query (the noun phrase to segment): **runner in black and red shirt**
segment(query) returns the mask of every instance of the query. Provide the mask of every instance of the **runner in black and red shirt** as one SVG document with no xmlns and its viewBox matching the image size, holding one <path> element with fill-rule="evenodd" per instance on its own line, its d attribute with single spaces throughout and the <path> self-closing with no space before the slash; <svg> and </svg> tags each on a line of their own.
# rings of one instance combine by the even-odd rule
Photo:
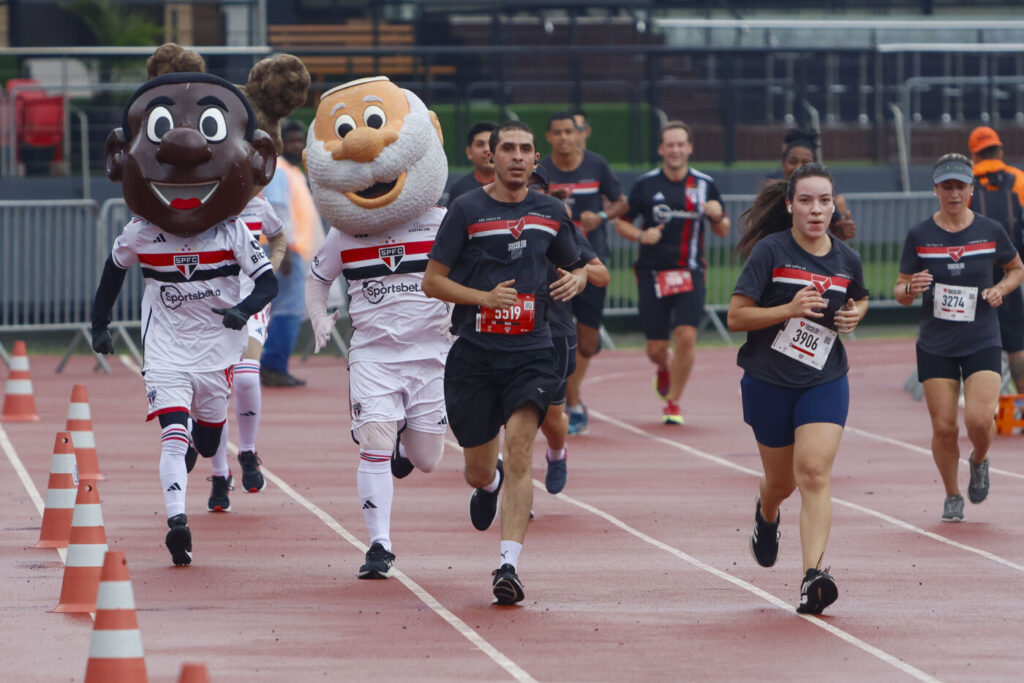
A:
<svg viewBox="0 0 1024 683">
<path fill-rule="evenodd" d="M 572 112 L 562 111 L 549 117 L 546 138 L 552 149 L 552 154 L 539 162 L 548 174 L 551 192 L 568 192 L 567 202 L 576 224 L 586 235 L 599 259 L 608 263 L 609 252 L 606 222 L 622 215 L 627 207 L 626 199 L 616 178 L 604 158 L 583 148 L 581 134 Z M 584 434 L 588 426 L 587 414 L 581 399 L 581 388 L 590 360 L 600 350 L 600 331 L 607 288 L 588 285 L 584 292 L 573 300 L 573 312 L 577 320 L 577 335 L 578 341 L 576 367 L 568 383 L 566 401 L 570 419 L 569 434 Z M 610 204 L 604 206 L 605 198 Z"/>
<path fill-rule="evenodd" d="M 681 121 L 671 121 L 662 128 L 659 152 L 663 159 L 662 166 L 640 177 L 630 192 L 628 211 L 616 224 L 616 231 L 624 238 L 640 242 L 639 256 L 635 266 L 638 288 L 638 307 L 645 333 L 647 355 L 656 366 L 655 389 L 660 398 L 667 401 L 662 413 L 665 424 L 683 424 L 683 418 L 678 404 L 694 362 L 697 327 L 703 314 L 705 300 L 704 241 L 706 222 L 717 236 L 724 237 L 729 233 L 730 222 L 723 209 L 720 194 L 711 177 L 687 166 L 692 147 L 689 127 Z M 670 348 L 670 338 L 675 343 L 674 355 Z"/>
<path fill-rule="evenodd" d="M 765 184 L 747 215 L 747 231 L 739 247 L 751 252 L 737 283 L 728 310 L 729 330 L 748 332 L 747 340 L 738 353 L 738 364 L 745 370 L 741 383 L 744 419 L 753 429 L 765 473 L 760 481 L 750 548 L 759 565 L 771 567 L 779 554 L 779 506 L 798 487 L 801 497 L 800 530 L 804 573 L 797 612 L 818 614 L 839 595 L 834 579 L 821 566 L 831 526 L 830 474 L 850 404 L 846 354 L 837 333 L 850 333 L 867 312 L 868 298 L 858 254 L 827 232 L 836 191 L 827 169 L 813 162 L 794 170 L 789 182 L 775 180 Z"/>
<path fill-rule="evenodd" d="M 958 405 L 962 382 L 965 405 L 964 422 L 972 447 L 968 496 L 972 503 L 980 503 L 988 496 L 989 484 L 987 453 L 995 431 L 994 417 L 1001 385 L 1001 338 L 997 308 L 1003 304 L 1004 298 L 1019 287 L 1024 277 L 1024 266 L 1003 225 L 968 209 L 974 178 L 970 160 L 956 153 L 941 157 L 933 170 L 933 182 L 940 209 L 908 232 L 901 257 L 898 280 L 893 290 L 900 304 L 910 306 L 919 294 L 923 294 L 921 322 L 917 346 L 918 379 L 922 382 L 933 429 L 932 452 L 946 491 L 942 521 L 962 522 L 964 502 L 958 483 L 959 448 L 958 441 Z M 996 283 L 994 271 L 997 264 L 1006 274 Z"/>
<path fill-rule="evenodd" d="M 490 144 L 496 170 L 496 182 L 463 195 L 450 206 L 436 237 L 423 281 L 424 294 L 455 304 L 451 329 L 458 337 L 448 356 L 445 373 L 445 397 L 449 424 L 464 452 L 466 481 L 476 488 L 470 502 L 471 519 L 476 529 L 487 530 L 496 515 L 498 492 L 505 485 L 502 507 L 501 559 L 491 587 L 499 604 L 514 604 L 525 597 L 516 569 L 532 505 L 531 460 L 536 433 L 559 379 L 543 298 L 537 296 L 548 287 L 548 261 L 564 268 L 574 264 L 581 258 L 573 227 L 561 201 L 528 190 L 527 183 L 536 159 L 534 135 L 527 125 L 512 120 L 493 131 Z M 565 271 L 549 292 L 554 300 L 569 300 L 578 293 L 582 280 Z M 505 426 L 504 464 L 499 459 L 499 432 Z"/>
</svg>

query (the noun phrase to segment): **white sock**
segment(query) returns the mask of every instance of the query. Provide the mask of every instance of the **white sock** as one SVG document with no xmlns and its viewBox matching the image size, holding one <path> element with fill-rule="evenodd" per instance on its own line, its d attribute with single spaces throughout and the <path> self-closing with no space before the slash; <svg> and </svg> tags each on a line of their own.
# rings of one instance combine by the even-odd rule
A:
<svg viewBox="0 0 1024 683">
<path fill-rule="evenodd" d="M 547 460 L 552 461 L 552 462 L 562 460 L 566 458 L 566 448 L 564 447 L 557 451 L 552 450 L 551 448 L 547 448 L 546 455 Z"/>
<path fill-rule="evenodd" d="M 390 521 L 394 487 L 390 466 L 391 453 L 379 451 L 361 451 L 357 477 L 357 487 L 363 514 L 370 538 L 370 543 L 380 543 L 386 550 L 391 551 L 390 528 Z"/>
<path fill-rule="evenodd" d="M 517 570 L 519 555 L 523 547 L 521 543 L 503 539 L 500 543 L 500 549 L 501 553 L 499 566 L 506 564 L 510 564 Z"/>
<path fill-rule="evenodd" d="M 239 434 L 239 451 L 255 451 L 262 401 L 260 378 L 260 361 L 247 359 L 235 364 L 233 372 L 233 388 Z"/>
<path fill-rule="evenodd" d="M 493 492 L 497 490 L 502 480 L 497 469 L 493 479 L 487 486 L 483 487 L 483 490 L 490 492 Z"/>
<path fill-rule="evenodd" d="M 573 406 L 566 404 L 567 412 L 574 414 L 584 414 L 584 412 L 582 404 L 578 404 Z"/>
<path fill-rule="evenodd" d="M 161 484 L 164 490 L 165 501 L 168 518 L 181 514 L 185 512 L 185 497 L 187 485 L 187 474 L 185 462 L 185 455 L 190 441 L 188 431 L 183 425 L 175 423 L 167 426 L 162 430 L 160 463 L 159 468 Z"/>
<path fill-rule="evenodd" d="M 226 419 L 222 428 L 221 439 L 216 452 L 211 461 L 213 476 L 227 477 L 230 473 L 230 469 L 227 457 L 228 429 L 228 422 Z"/>
</svg>

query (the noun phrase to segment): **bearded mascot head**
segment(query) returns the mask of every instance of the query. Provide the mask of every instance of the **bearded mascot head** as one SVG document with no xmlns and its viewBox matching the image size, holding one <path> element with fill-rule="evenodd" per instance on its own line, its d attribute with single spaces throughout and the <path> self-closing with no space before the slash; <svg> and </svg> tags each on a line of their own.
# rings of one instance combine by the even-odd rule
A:
<svg viewBox="0 0 1024 683">
<path fill-rule="evenodd" d="M 329 90 L 322 97 L 308 134 L 305 161 L 313 197 L 323 218 L 334 228 L 353 235 L 375 234 L 397 227 L 420 216 L 437 202 L 444 190 L 448 171 L 441 129 L 437 118 L 413 92 L 398 87 L 384 76 L 352 81 Z"/>
</svg>

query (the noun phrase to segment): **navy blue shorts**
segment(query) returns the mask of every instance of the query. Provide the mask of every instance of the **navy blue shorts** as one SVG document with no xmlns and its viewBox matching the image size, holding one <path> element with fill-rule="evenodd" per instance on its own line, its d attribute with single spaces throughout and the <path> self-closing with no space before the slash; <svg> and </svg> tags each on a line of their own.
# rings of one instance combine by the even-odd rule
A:
<svg viewBox="0 0 1024 683">
<path fill-rule="evenodd" d="M 562 337 L 552 337 L 556 359 L 556 368 L 561 376 L 561 381 L 551 395 L 550 405 L 559 405 L 565 403 L 568 377 L 572 375 L 576 368 L 576 360 L 577 338 L 575 334 Z"/>
<path fill-rule="evenodd" d="M 832 423 L 845 426 L 849 405 L 849 383 L 846 375 L 827 383 L 806 388 L 796 388 L 784 387 L 759 380 L 745 374 L 741 380 L 742 402 L 745 422 L 752 427 L 757 442 L 767 447 L 778 448 L 792 445 L 795 441 L 795 429 L 801 425 L 813 423 Z"/>
<path fill-rule="evenodd" d="M 579 324 L 597 329 L 601 327 L 607 291 L 606 287 L 598 287 L 588 283 L 583 291 L 571 300 L 573 313 Z"/>
</svg>

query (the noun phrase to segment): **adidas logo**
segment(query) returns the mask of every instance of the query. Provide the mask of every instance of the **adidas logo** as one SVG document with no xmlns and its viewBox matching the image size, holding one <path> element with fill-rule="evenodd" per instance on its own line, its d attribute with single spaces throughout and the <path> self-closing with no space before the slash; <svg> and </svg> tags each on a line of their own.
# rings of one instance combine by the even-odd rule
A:
<svg viewBox="0 0 1024 683">
<path fill-rule="evenodd" d="M 166 239 L 162 233 L 161 233 L 157 235 L 157 237 L 152 241 L 155 243 L 166 243 Z"/>
<path fill-rule="evenodd" d="M 373 504 L 371 500 L 368 500 L 363 504 L 362 509 L 366 510 L 367 509 L 377 509 L 377 506 Z"/>
<path fill-rule="evenodd" d="M 253 411 L 248 411 L 239 414 L 240 416 L 249 417 L 253 417 L 257 414 Z"/>
<path fill-rule="evenodd" d="M 446 415 L 445 415 L 435 424 L 440 425 L 447 425 L 448 421 Z"/>
<path fill-rule="evenodd" d="M 659 191 L 654 195 L 652 199 L 655 201 L 662 201 L 665 199 L 665 195 L 661 192 Z"/>
<path fill-rule="evenodd" d="M 182 490 L 180 486 L 177 482 L 176 482 L 171 485 L 171 486 L 167 488 L 167 491 L 180 491 Z"/>
</svg>

